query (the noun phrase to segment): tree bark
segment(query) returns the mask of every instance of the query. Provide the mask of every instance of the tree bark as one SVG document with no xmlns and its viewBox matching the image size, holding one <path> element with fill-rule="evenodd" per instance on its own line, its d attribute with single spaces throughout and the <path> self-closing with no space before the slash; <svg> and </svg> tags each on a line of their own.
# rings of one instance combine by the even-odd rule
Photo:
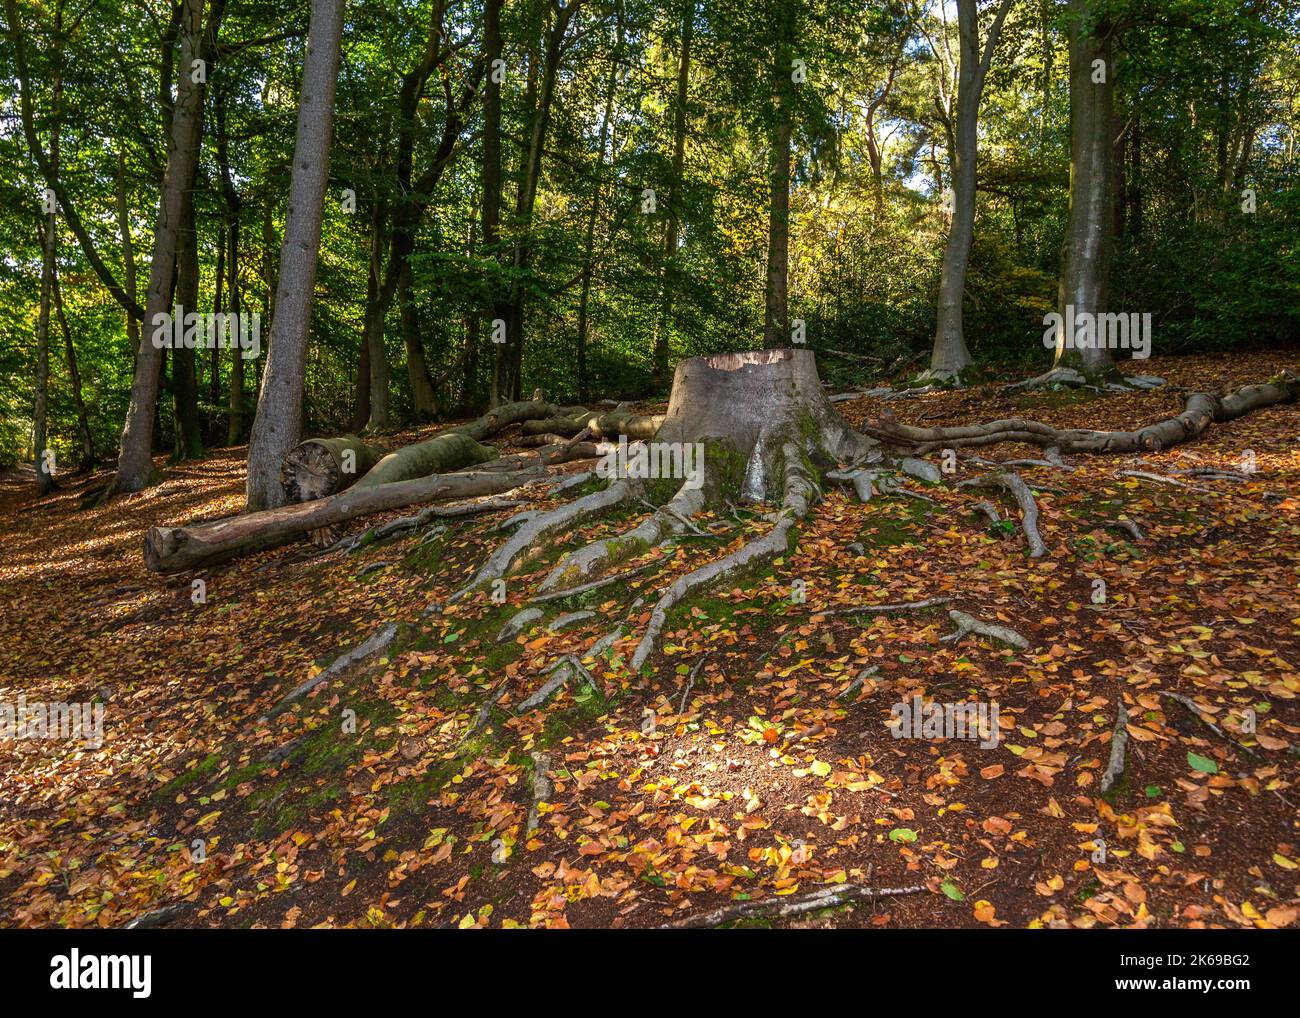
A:
<svg viewBox="0 0 1300 1018">
<path fill-rule="evenodd" d="M 769 172 L 770 201 L 765 303 L 764 347 L 770 349 L 790 346 L 792 341 L 788 308 L 789 210 L 791 173 L 792 123 L 794 101 L 792 73 L 795 11 L 792 5 L 780 4 L 774 75 L 773 124 L 770 139 Z"/>
<path fill-rule="evenodd" d="M 1068 30 L 1069 42 L 1071 141 L 1071 180 L 1068 224 L 1064 245 L 1057 311 L 1065 319 L 1067 305 L 1076 313 L 1100 314 L 1106 312 L 1112 226 L 1112 123 L 1114 74 L 1108 25 L 1096 23 L 1098 0 L 1070 0 Z M 1098 341 L 1080 349 L 1064 335 L 1064 328 L 1058 330 L 1054 367 L 1070 367 L 1093 379 L 1117 374 L 1110 351 Z M 1094 81 L 1094 76 L 1104 73 L 1104 81 Z"/>
<path fill-rule="evenodd" d="M 173 462 L 202 458 L 203 453 L 202 433 L 198 404 L 197 356 L 195 348 L 178 345 L 172 351 L 174 429 L 175 427 Z M 182 223 L 176 269 L 175 305 L 177 314 L 198 312 L 199 274 L 196 219 L 192 198 L 194 182 L 192 177 L 183 204 Z"/>
<path fill-rule="evenodd" d="M 135 361 L 131 398 L 122 437 L 117 473 L 110 492 L 135 492 L 157 481 L 152 459 L 153 427 L 163 355 L 162 339 L 156 330 L 170 306 L 186 188 L 194 174 L 197 138 L 194 128 L 200 113 L 201 89 L 192 79 L 191 68 L 201 51 L 203 0 L 183 0 L 181 28 L 181 59 L 178 71 L 177 97 L 172 114 L 170 143 L 156 228 L 144 319 L 145 329 Z"/>
<path fill-rule="evenodd" d="M 56 488 L 53 471 L 55 467 L 52 457 L 47 457 L 47 420 L 49 373 L 49 337 L 56 248 L 57 224 L 56 213 L 52 211 L 45 217 L 42 248 L 43 252 L 37 336 L 37 351 L 35 377 L 33 447 L 38 493 L 44 497 Z"/>
<path fill-rule="evenodd" d="M 124 265 L 124 278 L 125 292 L 133 304 L 136 300 L 136 270 L 133 241 L 130 226 L 126 179 L 126 169 L 124 152 L 118 151 L 117 186 L 117 213 Z M 135 315 L 128 310 L 125 315 L 127 332 L 133 357 L 137 356 L 140 343 L 140 324 Z"/>
<path fill-rule="evenodd" d="M 674 111 L 672 174 L 669 184 L 664 237 L 660 303 L 653 354 L 653 384 L 657 390 L 667 382 L 670 357 L 669 336 L 672 325 L 672 292 L 679 239 L 684 162 L 691 51 L 696 5 L 696 0 L 685 0 L 682 17 Z"/>
<path fill-rule="evenodd" d="M 170 573 L 210 566 L 244 555 L 282 545 L 302 534 L 365 515 L 432 501 L 499 494 L 539 475 L 535 471 L 517 472 L 483 471 L 426 477 L 362 489 L 356 486 L 339 494 L 294 505 L 287 505 L 186 527 L 151 527 L 143 541 L 146 566 L 154 572 Z"/>
<path fill-rule="evenodd" d="M 957 101 L 952 176 L 953 210 L 941 273 L 935 341 L 932 352 L 929 377 L 945 380 L 958 380 L 961 371 L 972 362 L 964 337 L 963 318 L 963 299 L 973 233 L 976 195 L 978 140 L 978 113 L 984 82 L 1011 0 L 1002 0 L 981 53 L 977 0 L 958 0 L 959 51 Z"/>
<path fill-rule="evenodd" d="M 340 58 L 343 0 L 313 0 L 296 134 L 293 170 L 267 363 L 250 442 L 247 484 L 247 507 L 253 511 L 284 504 L 284 494 L 278 478 L 281 462 L 300 436 L 308 334 L 322 224 L 324 193 L 327 180 L 335 93 Z"/>
<path fill-rule="evenodd" d="M 376 200 L 372 213 L 368 279 L 362 341 L 367 351 L 369 371 L 369 413 L 367 427 L 373 430 L 387 427 L 389 421 L 388 408 L 389 373 L 384 342 L 384 326 L 385 310 L 380 301 L 380 290 L 382 283 L 382 261 L 386 238 L 384 228 L 386 213 L 384 203 Z"/>
<path fill-rule="evenodd" d="M 78 432 L 81 443 L 81 457 L 78 467 L 80 473 L 92 470 L 98 463 L 83 394 L 82 384 L 75 349 L 62 297 L 58 273 L 56 265 L 52 281 L 55 309 L 63 336 L 70 381 L 77 415 Z"/>
<path fill-rule="evenodd" d="M 529 130 L 529 146 L 522 166 L 514 219 L 516 239 L 513 251 L 509 309 L 504 343 L 497 344 L 492 397 L 493 405 L 518 398 L 520 391 L 524 325 L 527 290 L 524 276 L 528 270 L 531 251 L 531 231 L 534 208 L 541 175 L 545 142 L 557 77 L 568 27 L 585 0 L 571 0 L 564 6 L 555 8 L 554 22 L 546 34 L 541 78 Z"/>
<path fill-rule="evenodd" d="M 414 298 L 409 261 L 404 260 L 398 279 L 398 295 L 402 335 L 406 351 L 407 370 L 414 414 L 417 420 L 425 421 L 434 419 L 437 415 L 436 395 L 429 371 Z"/>
</svg>

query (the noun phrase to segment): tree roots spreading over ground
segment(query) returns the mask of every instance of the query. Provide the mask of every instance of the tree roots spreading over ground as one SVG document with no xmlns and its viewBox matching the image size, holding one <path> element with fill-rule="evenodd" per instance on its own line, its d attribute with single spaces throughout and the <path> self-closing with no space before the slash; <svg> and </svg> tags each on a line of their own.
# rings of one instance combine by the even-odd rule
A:
<svg viewBox="0 0 1300 1018">
<path fill-rule="evenodd" d="M 13 740 L 0 745 L 0 922 L 23 925 L 709 925 L 756 922 L 903 925 L 1287 925 L 1296 922 L 1300 619 L 1295 487 L 1299 478 L 1297 384 L 1269 357 L 1160 363 L 1171 384 L 1152 391 L 1003 393 L 993 386 L 906 399 L 826 400 L 809 353 L 777 351 L 683 361 L 666 412 L 545 413 L 530 430 L 569 441 L 641 441 L 688 477 L 600 477 L 591 461 L 542 472 L 524 451 L 470 464 L 455 503 L 405 511 L 389 483 L 295 505 L 311 526 L 350 524 L 357 505 L 387 514 L 326 549 L 278 549 L 260 531 L 243 559 L 160 577 L 126 554 L 147 523 L 239 509 L 240 463 L 220 456 L 117 504 L 78 513 L 72 490 L 35 515 L 19 508 L 18 483 L 0 487 L 10 555 L 0 574 L 0 636 L 11 646 L 41 649 L 10 660 L 8 687 L 33 701 L 104 704 L 105 745 Z M 898 706 L 999 705 L 994 747 L 970 739 L 895 737 Z M 337 449 L 305 453 L 302 485 L 336 486 Z M 221 523 L 168 529 L 162 552 L 213 544 Z M 429 482 L 398 480 L 415 502 L 430 501 Z M 703 472 L 682 454 L 701 444 Z"/>
</svg>

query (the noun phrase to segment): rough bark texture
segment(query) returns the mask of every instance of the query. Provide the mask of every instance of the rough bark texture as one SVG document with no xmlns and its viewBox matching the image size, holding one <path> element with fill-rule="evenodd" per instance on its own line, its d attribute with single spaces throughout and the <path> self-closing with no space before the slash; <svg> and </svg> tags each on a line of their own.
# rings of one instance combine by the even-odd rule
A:
<svg viewBox="0 0 1300 1018">
<path fill-rule="evenodd" d="M 144 545 L 145 564 L 154 572 L 170 573 L 214 565 L 236 557 L 279 546 L 307 532 L 369 514 L 406 506 L 439 500 L 498 494 L 538 476 L 536 472 L 509 473 L 485 471 L 428 477 L 362 489 L 356 486 L 339 494 L 304 503 L 279 507 L 186 527 L 152 527 L 146 535 Z"/>
<path fill-rule="evenodd" d="M 764 347 L 770 349 L 784 347 L 791 342 L 788 302 L 789 212 L 794 98 L 793 94 L 792 66 L 795 5 L 782 4 L 776 53 L 772 127 L 769 158 L 769 222 L 765 306 Z"/>
<path fill-rule="evenodd" d="M 816 447 L 828 460 L 858 462 L 878 456 L 874 442 L 854 432 L 833 408 L 822 389 L 812 350 L 786 348 L 705 356 L 680 361 L 677 367 L 667 414 L 654 440 L 661 442 L 705 442 L 713 438 L 727 443 L 745 462 L 745 496 L 756 499 L 766 498 L 769 491 L 781 491 L 781 477 L 773 476 L 773 461 L 779 448 L 771 436 L 799 435 L 801 440 Z"/>
<path fill-rule="evenodd" d="M 249 448 L 247 503 L 251 511 L 284 504 L 284 493 L 279 483 L 279 466 L 300 435 L 307 344 L 328 169 L 335 92 L 340 58 L 343 0 L 313 0 L 298 119 L 288 208 L 267 363 Z"/>
</svg>

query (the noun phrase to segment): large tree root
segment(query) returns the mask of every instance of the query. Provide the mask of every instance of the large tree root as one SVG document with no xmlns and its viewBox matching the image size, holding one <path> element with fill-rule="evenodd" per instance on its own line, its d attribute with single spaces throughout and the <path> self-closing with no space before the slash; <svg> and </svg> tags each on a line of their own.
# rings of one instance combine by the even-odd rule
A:
<svg viewBox="0 0 1300 1018">
<path fill-rule="evenodd" d="M 817 490 L 804 464 L 802 450 L 794 441 L 786 441 L 781 447 L 783 458 L 783 493 L 782 507 L 777 520 L 767 534 L 748 542 L 736 551 L 679 578 L 661 596 L 653 611 L 644 633 L 630 660 L 632 672 L 639 671 L 656 648 L 669 614 L 673 607 L 689 594 L 712 586 L 752 565 L 776 558 L 788 551 L 791 531 L 806 515 Z"/>
<path fill-rule="evenodd" d="M 674 536 L 686 530 L 685 520 L 698 514 L 705 506 L 705 497 L 702 490 L 689 488 L 683 485 L 665 507 L 665 511 L 653 513 L 633 528 L 610 539 L 590 543 L 564 556 L 540 584 L 539 590 L 544 593 L 563 585 L 568 585 L 596 574 L 610 563 L 626 559 L 656 546 L 670 536 Z"/>
<path fill-rule="evenodd" d="M 1029 488 L 1017 474 L 1002 472 L 960 482 L 962 487 L 991 488 L 999 488 L 1008 492 L 1016 499 L 1021 511 L 1022 525 L 1030 551 L 1030 557 L 1041 557 L 1048 552 L 1038 528 L 1038 511 L 1036 502 Z"/>
<path fill-rule="evenodd" d="M 601 491 L 583 497 L 529 520 L 492 553 L 468 583 L 451 597 L 448 603 L 459 600 L 485 583 L 505 576 L 542 554 L 556 535 L 566 532 L 638 495 L 639 483 L 629 479 L 618 479 Z"/>
<path fill-rule="evenodd" d="M 1022 419 L 1003 419 L 979 425 L 931 428 L 922 428 L 885 420 L 864 425 L 862 432 L 886 443 L 918 453 L 950 448 L 993 445 L 1002 442 L 1018 442 L 1056 448 L 1062 452 L 1129 453 L 1166 449 L 1199 437 L 1211 423 L 1230 421 L 1259 409 L 1300 398 L 1300 378 L 1288 370 L 1268 383 L 1247 386 L 1224 398 L 1206 393 L 1192 393 L 1187 397 L 1184 411 L 1176 416 L 1133 432 L 1113 432 L 1078 429 L 1059 430 L 1043 423 Z"/>
<path fill-rule="evenodd" d="M 286 710 L 320 685 L 329 681 L 361 662 L 387 649 L 394 641 L 398 633 L 397 623 L 387 623 L 379 628 L 365 641 L 342 655 L 324 670 L 296 687 L 262 716 L 261 721 L 271 720 Z"/>
</svg>

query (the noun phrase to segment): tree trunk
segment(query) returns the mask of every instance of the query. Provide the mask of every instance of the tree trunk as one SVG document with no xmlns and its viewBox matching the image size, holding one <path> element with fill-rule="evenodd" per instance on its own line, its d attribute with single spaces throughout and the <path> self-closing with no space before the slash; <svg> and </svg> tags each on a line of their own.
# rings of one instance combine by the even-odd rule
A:
<svg viewBox="0 0 1300 1018">
<path fill-rule="evenodd" d="M 197 138 L 194 128 L 200 113 L 201 89 L 192 79 L 191 68 L 202 49 L 202 0 L 183 0 L 181 31 L 181 59 L 178 71 L 177 97 L 172 116 L 170 144 L 155 235 L 145 310 L 145 329 L 136 358 L 130 403 L 123 432 L 117 472 L 111 492 L 135 492 L 157 481 L 152 459 L 153 424 L 159 388 L 163 341 L 159 327 L 169 309 L 185 196 L 184 192 L 194 174 Z"/>
<path fill-rule="evenodd" d="M 621 21 L 618 28 L 618 41 L 610 57 L 610 66 L 606 84 L 604 109 L 599 136 L 597 162 L 593 179 L 592 196 L 587 218 L 577 326 L 576 367 L 579 400 L 584 402 L 589 399 L 589 382 L 587 361 L 588 313 L 593 270 L 593 257 L 595 230 L 599 211 L 605 161 L 605 153 L 609 137 L 617 75 L 623 42 L 623 29 Z"/>
<path fill-rule="evenodd" d="M 565 36 L 572 18 L 585 0 L 571 0 L 565 7 L 556 9 L 554 22 L 546 35 L 541 80 L 530 126 L 528 151 L 523 162 L 514 220 L 516 239 L 513 252 L 509 312 L 506 322 L 505 342 L 497 345 L 492 397 L 493 405 L 518 398 L 520 388 L 527 286 L 523 278 L 529 267 L 533 213 L 541 175 L 545 142 L 556 81 L 563 54 Z"/>
<path fill-rule="evenodd" d="M 281 545 L 305 533 L 362 516 L 415 504 L 442 500 L 499 494 L 537 476 L 536 472 L 487 471 L 458 473 L 416 479 L 362 489 L 357 486 L 336 495 L 294 505 L 287 505 L 186 527 L 153 527 L 146 533 L 144 554 L 147 567 L 154 572 L 170 573 L 210 566 L 241 556 Z"/>
<path fill-rule="evenodd" d="M 437 415 L 436 396 L 428 367 L 412 290 L 411 272 L 409 262 L 404 260 L 398 279 L 398 296 L 402 334 L 407 356 L 407 370 L 412 400 L 412 407 L 417 420 L 425 421 L 434 419 Z"/>
<path fill-rule="evenodd" d="M 217 255 L 212 312 L 216 315 L 223 313 L 226 286 L 225 273 L 227 246 L 228 248 L 226 226 L 223 222 L 217 229 Z M 209 353 L 208 386 L 208 402 L 214 408 L 220 404 L 220 344 L 214 344 Z"/>
<path fill-rule="evenodd" d="M 45 217 L 42 248 L 43 252 L 37 339 L 37 353 L 35 369 L 35 386 L 33 446 L 38 492 L 40 496 L 45 496 L 55 489 L 54 472 L 56 465 L 47 445 L 47 418 L 49 375 L 49 338 L 56 249 L 57 225 L 56 213 L 52 211 Z"/>
<path fill-rule="evenodd" d="M 267 363 L 250 442 L 247 487 L 247 508 L 253 511 L 284 504 L 284 493 L 279 484 L 279 467 L 301 432 L 307 346 L 328 169 L 335 92 L 340 58 L 343 0 L 313 0 L 298 119 L 288 208 Z"/>
<path fill-rule="evenodd" d="M 501 150 L 501 83 L 498 79 L 505 71 L 498 64 L 502 51 L 500 28 L 501 0 L 485 0 L 484 54 L 487 73 L 483 101 L 481 228 L 484 252 L 489 257 L 500 260 L 500 214 L 502 199 L 503 174 Z M 507 303 L 494 279 L 492 288 L 498 291 L 489 304 L 489 337 L 495 337 L 496 329 L 492 323 L 505 320 L 508 315 Z M 493 376 L 490 384 L 489 401 L 493 406 L 504 401 L 499 391 L 497 368 L 500 352 L 494 343 Z"/>
<path fill-rule="evenodd" d="M 132 302 L 136 302 L 136 269 L 133 243 L 130 225 L 127 192 L 125 155 L 119 150 L 118 155 L 117 184 L 117 214 L 124 264 L 124 282 L 125 292 Z M 133 358 L 138 354 L 140 342 L 140 323 L 131 312 L 127 311 L 125 316 L 127 331 Z"/>
<path fill-rule="evenodd" d="M 680 209 L 684 164 L 691 49 L 697 0 L 685 0 L 682 19 L 674 110 L 672 173 L 669 185 L 664 236 L 660 307 L 657 321 L 653 354 L 653 385 L 658 390 L 666 382 L 670 358 L 669 339 L 672 326 L 672 293 L 680 227 Z"/>
<path fill-rule="evenodd" d="M 1067 321 L 1067 307 L 1072 307 L 1075 316 L 1085 312 L 1095 316 L 1107 310 L 1107 290 L 1113 220 L 1111 169 L 1114 72 L 1108 26 L 1094 24 L 1098 0 L 1070 0 L 1069 33 L 1071 144 L 1071 180 L 1068 225 L 1064 245 L 1057 311 Z M 1091 379 L 1117 375 L 1110 352 L 1098 339 L 1083 348 L 1075 344 L 1062 325 L 1057 334 L 1054 367 L 1072 367 Z M 1104 75 L 1104 81 L 1094 81 L 1094 76 Z"/>
<path fill-rule="evenodd" d="M 959 49 L 956 121 L 953 137 L 953 210 L 940 279 L 936 334 L 928 377 L 938 380 L 959 380 L 961 371 L 972 362 L 964 337 L 963 302 L 975 214 L 978 145 L 978 114 L 985 78 L 1011 0 L 1003 0 L 981 52 L 976 0 L 958 0 Z"/>
<path fill-rule="evenodd" d="M 388 395 L 389 375 L 384 342 L 384 326 L 385 310 L 380 301 L 380 289 L 382 281 L 382 262 L 385 243 L 385 229 L 386 210 L 383 203 L 376 200 L 372 213 L 368 279 L 362 340 L 368 353 L 369 377 L 369 413 L 367 427 L 372 430 L 387 427 L 389 421 L 388 410 Z"/>
<path fill-rule="evenodd" d="M 175 462 L 201 458 L 203 454 L 202 432 L 198 404 L 197 354 L 195 348 L 181 344 L 172 349 L 175 446 L 173 456 Z M 192 178 L 183 203 L 182 222 L 176 270 L 175 309 L 177 314 L 198 313 L 199 273 L 196 220 L 192 198 L 194 183 Z"/>
<path fill-rule="evenodd" d="M 770 141 L 769 170 L 770 204 L 765 303 L 764 347 L 770 349 L 790 346 L 792 341 L 788 308 L 789 205 L 790 197 L 793 100 L 793 51 L 795 10 L 783 3 L 780 7 L 774 76 L 773 125 Z"/>
<path fill-rule="evenodd" d="M 93 436 L 89 425 L 75 349 L 62 297 L 58 273 L 56 265 L 52 280 L 53 286 L 54 305 L 63 336 L 71 386 L 77 415 L 78 432 L 81 443 L 81 456 L 78 468 L 80 472 L 86 472 L 94 469 L 98 462 L 94 447 Z"/>
</svg>

